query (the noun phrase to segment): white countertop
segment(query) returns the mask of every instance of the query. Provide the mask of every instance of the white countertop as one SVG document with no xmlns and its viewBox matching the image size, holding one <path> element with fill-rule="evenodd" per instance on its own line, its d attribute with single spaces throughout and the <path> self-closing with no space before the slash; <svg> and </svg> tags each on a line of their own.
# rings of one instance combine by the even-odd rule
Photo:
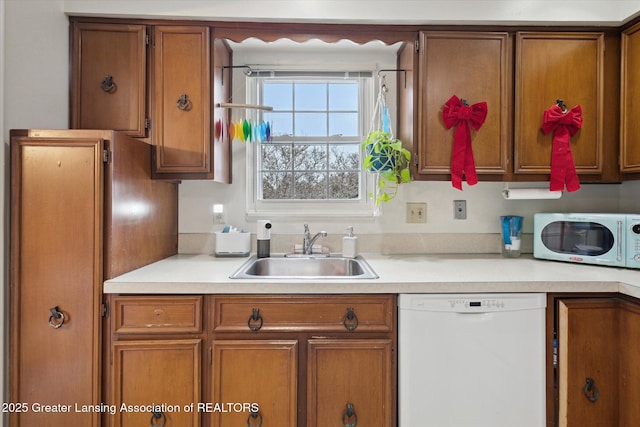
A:
<svg viewBox="0 0 640 427">
<path fill-rule="evenodd" d="M 181 254 L 157 262 L 109 280 L 104 283 L 104 293 L 137 294 L 295 294 L 372 293 L 474 293 L 497 292 L 618 292 L 640 298 L 640 270 L 625 269 L 540 260 L 524 255 L 519 258 L 504 258 L 499 255 L 363 255 L 366 260 L 380 277 L 376 279 L 331 279 L 317 280 L 301 279 L 293 280 L 271 279 L 230 279 L 229 276 L 248 258 L 218 258 L 205 254 L 189 255 Z"/>
</svg>

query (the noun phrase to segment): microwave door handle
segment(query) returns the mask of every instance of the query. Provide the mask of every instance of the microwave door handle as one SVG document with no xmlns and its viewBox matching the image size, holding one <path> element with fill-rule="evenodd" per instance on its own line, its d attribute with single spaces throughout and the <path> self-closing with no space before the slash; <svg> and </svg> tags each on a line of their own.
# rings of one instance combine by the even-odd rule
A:
<svg viewBox="0 0 640 427">
<path fill-rule="evenodd" d="M 617 221 L 617 259 L 618 261 L 622 261 L 622 239 L 623 225 L 621 220 Z"/>
</svg>

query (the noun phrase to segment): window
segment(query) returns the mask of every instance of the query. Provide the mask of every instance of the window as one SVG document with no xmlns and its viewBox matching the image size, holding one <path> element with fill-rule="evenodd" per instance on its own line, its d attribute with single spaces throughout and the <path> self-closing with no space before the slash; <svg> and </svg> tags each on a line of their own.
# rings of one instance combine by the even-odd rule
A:
<svg viewBox="0 0 640 427">
<path fill-rule="evenodd" d="M 253 196 L 251 202 L 255 212 L 278 211 L 295 208 L 297 212 L 309 212 L 322 210 L 326 216 L 328 203 L 335 205 L 339 211 L 371 211 L 367 188 L 370 178 L 361 170 L 362 154 L 360 147 L 366 125 L 372 80 L 371 73 L 344 72 L 336 73 L 279 72 L 262 73 L 249 78 L 253 102 L 273 107 L 273 111 L 258 112 L 258 120 L 268 122 L 271 130 L 271 139 L 267 142 L 248 145 L 250 171 L 247 177 L 252 188 L 247 192 Z"/>
</svg>

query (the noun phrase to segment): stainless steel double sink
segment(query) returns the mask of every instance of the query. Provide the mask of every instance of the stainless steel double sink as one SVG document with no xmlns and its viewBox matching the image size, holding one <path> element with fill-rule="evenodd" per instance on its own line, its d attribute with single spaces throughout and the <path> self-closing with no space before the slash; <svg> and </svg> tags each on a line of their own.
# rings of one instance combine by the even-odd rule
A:
<svg viewBox="0 0 640 427">
<path fill-rule="evenodd" d="M 252 257 L 248 260 L 229 277 L 233 279 L 269 279 L 273 278 L 284 279 L 375 279 L 379 277 L 363 257 L 349 258 L 339 256 L 333 257 L 316 257 L 312 255 L 308 256 L 283 257 L 285 256 L 262 258 Z"/>
</svg>

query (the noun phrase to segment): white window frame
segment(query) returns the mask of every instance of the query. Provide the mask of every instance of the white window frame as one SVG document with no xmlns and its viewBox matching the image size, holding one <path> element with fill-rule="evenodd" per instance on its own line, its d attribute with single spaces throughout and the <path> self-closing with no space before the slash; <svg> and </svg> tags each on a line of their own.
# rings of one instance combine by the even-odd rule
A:
<svg viewBox="0 0 640 427">
<path fill-rule="evenodd" d="M 370 196 L 375 184 L 376 175 L 361 170 L 360 199 L 353 200 L 258 200 L 259 188 L 259 180 L 256 162 L 259 144 L 246 143 L 246 196 L 247 218 L 254 219 L 267 217 L 274 218 L 302 219 L 351 218 L 372 218 L 379 215 L 374 199 Z M 372 77 L 362 85 L 361 95 L 361 117 L 359 121 L 360 133 L 364 137 L 368 131 L 374 96 L 375 72 L 371 72 Z M 257 104 L 257 83 L 253 77 L 246 77 L 247 102 L 251 104 Z M 319 76 L 326 70 L 317 70 Z"/>
</svg>

